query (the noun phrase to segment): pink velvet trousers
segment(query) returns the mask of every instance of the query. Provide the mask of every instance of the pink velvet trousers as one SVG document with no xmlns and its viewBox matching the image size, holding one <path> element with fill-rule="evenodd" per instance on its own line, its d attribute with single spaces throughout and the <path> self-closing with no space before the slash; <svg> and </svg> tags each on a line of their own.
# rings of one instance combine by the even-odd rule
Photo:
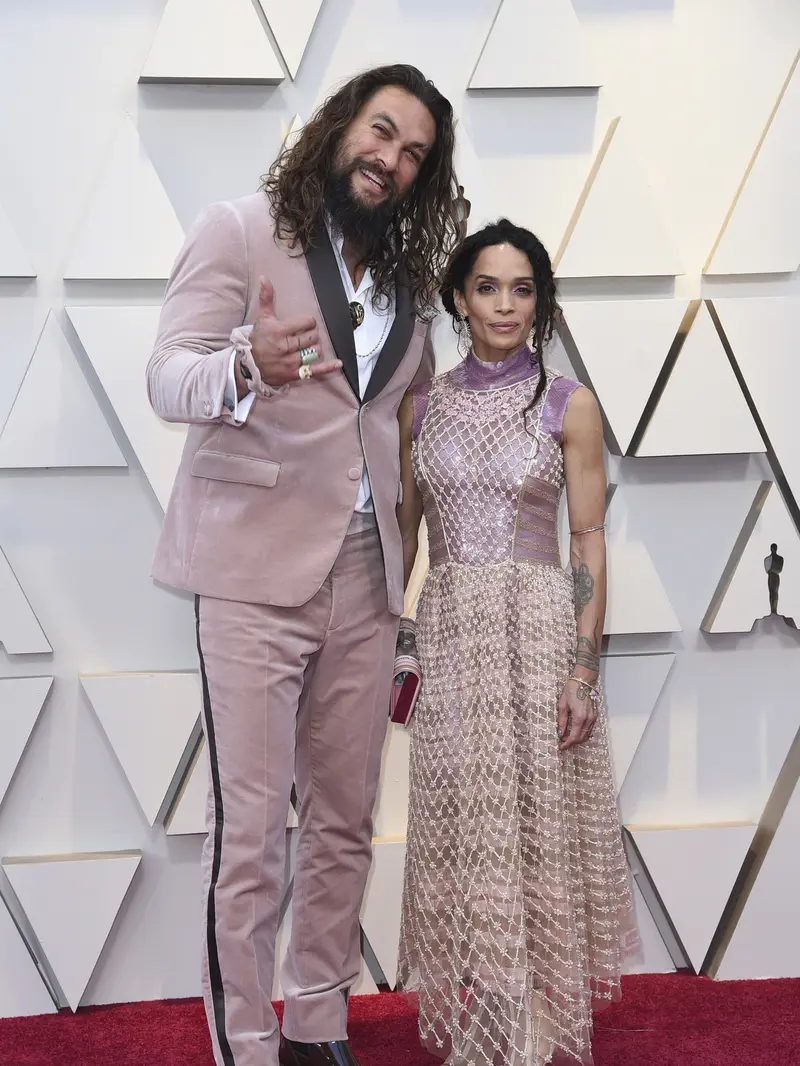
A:
<svg viewBox="0 0 800 1066">
<path fill-rule="evenodd" d="M 372 817 L 385 735 L 398 619 L 389 613 L 379 536 L 373 528 L 348 534 L 328 579 L 312 599 L 300 608 L 283 608 L 200 597 L 197 602 L 198 644 L 204 688 L 204 725 L 209 761 L 208 835 L 203 854 L 204 922 L 204 996 L 217 1066 L 276 1066 L 279 1028 L 271 1003 L 277 926 L 284 887 L 286 824 L 293 778 L 300 806 L 290 945 L 281 978 L 285 1001 L 284 1034 L 305 1043 L 346 1038 L 347 993 L 360 970 L 358 917 L 371 860 Z"/>
</svg>

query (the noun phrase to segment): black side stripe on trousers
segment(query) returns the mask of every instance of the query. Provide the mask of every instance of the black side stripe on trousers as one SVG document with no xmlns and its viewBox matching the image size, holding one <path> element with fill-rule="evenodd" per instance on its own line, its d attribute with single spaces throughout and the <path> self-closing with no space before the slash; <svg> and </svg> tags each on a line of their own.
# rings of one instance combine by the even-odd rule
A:
<svg viewBox="0 0 800 1066">
<path fill-rule="evenodd" d="M 215 809 L 214 846 L 212 866 L 207 905 L 207 947 L 209 974 L 215 1027 L 224 1066 L 236 1066 L 226 1031 L 225 1016 L 225 1002 L 216 935 L 216 909 L 215 894 L 221 863 L 222 843 L 224 824 L 224 814 L 211 703 L 200 637 L 200 597 L 195 596 L 195 611 L 197 642 L 203 693 L 203 707 Z"/>
</svg>

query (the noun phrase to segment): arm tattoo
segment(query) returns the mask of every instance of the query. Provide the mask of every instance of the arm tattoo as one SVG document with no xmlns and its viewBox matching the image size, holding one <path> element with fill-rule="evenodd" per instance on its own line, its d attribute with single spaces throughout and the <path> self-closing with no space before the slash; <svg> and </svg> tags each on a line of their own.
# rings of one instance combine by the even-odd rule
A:
<svg viewBox="0 0 800 1066">
<path fill-rule="evenodd" d="M 591 600 L 594 593 L 594 581 L 589 570 L 588 566 L 584 561 L 578 568 L 573 570 L 573 577 L 575 589 L 575 605 L 576 615 L 580 616 L 581 613 Z"/>
<path fill-rule="evenodd" d="M 599 673 L 600 660 L 596 650 L 596 646 L 589 637 L 581 636 L 577 640 L 576 666 L 580 666 L 594 673 Z"/>
</svg>

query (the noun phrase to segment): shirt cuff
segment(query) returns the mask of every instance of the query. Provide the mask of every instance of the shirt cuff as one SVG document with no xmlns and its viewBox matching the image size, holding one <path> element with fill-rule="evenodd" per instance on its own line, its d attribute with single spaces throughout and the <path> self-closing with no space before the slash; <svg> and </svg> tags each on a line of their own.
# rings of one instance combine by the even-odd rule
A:
<svg viewBox="0 0 800 1066">
<path fill-rule="evenodd" d="M 239 400 L 235 374 L 235 361 L 239 353 L 234 349 L 230 357 L 227 381 L 223 400 L 224 406 L 232 412 L 232 419 L 234 423 L 240 425 L 246 422 L 256 397 L 254 392 L 248 391 L 245 397 Z"/>
<path fill-rule="evenodd" d="M 230 338 L 235 355 L 248 370 L 250 375 L 247 379 L 248 392 L 263 398 L 287 392 L 289 387 L 288 383 L 278 387 L 273 387 L 262 380 L 260 372 L 253 358 L 250 338 L 253 328 L 252 324 L 234 328 Z M 239 401 L 240 411 L 244 401 Z"/>
</svg>

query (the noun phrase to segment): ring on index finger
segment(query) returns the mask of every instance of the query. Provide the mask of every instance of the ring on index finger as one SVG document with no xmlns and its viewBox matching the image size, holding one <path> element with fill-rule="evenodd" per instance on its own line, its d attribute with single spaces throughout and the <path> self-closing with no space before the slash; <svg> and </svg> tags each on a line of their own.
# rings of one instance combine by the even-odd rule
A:
<svg viewBox="0 0 800 1066">
<path fill-rule="evenodd" d="M 312 376 L 312 372 L 310 366 L 306 365 L 301 365 L 298 372 L 298 376 L 300 380 L 309 380 Z"/>
<path fill-rule="evenodd" d="M 314 346 L 309 348 L 304 348 L 300 350 L 301 362 L 301 366 L 308 366 L 315 362 L 319 359 L 319 354 Z"/>
</svg>

